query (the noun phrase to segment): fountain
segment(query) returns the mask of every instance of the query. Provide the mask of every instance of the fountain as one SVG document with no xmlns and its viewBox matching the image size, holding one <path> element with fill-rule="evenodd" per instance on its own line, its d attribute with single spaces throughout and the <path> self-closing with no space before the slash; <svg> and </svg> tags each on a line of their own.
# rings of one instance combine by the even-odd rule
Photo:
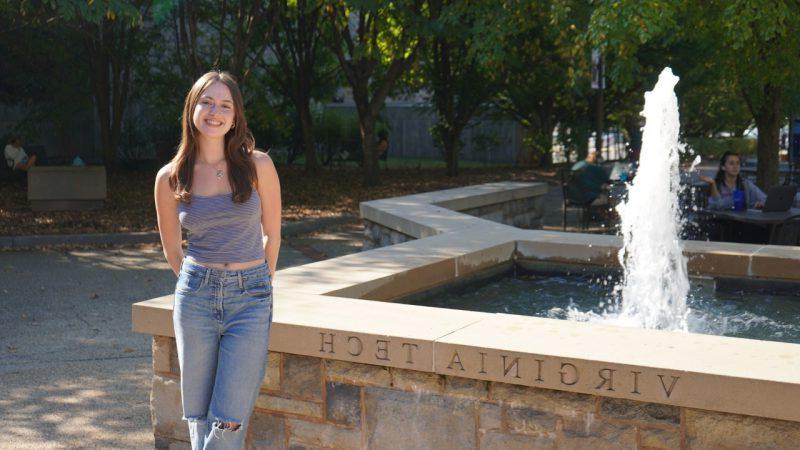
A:
<svg viewBox="0 0 800 450">
<path fill-rule="evenodd" d="M 664 68 L 653 91 L 646 93 L 643 115 L 646 119 L 638 174 L 628 188 L 628 200 L 617 207 L 621 220 L 621 231 L 624 241 L 619 257 L 624 270 L 624 279 L 618 287 L 621 295 L 616 322 L 644 327 L 687 331 L 688 310 L 686 301 L 689 285 L 686 263 L 679 235 L 681 226 L 678 204 L 679 176 L 679 157 L 684 148 L 679 142 L 679 120 L 677 99 L 673 90 L 679 79 L 673 75 L 671 69 Z"/>
<path fill-rule="evenodd" d="M 679 237 L 681 225 L 678 203 L 678 192 L 680 188 L 679 158 L 684 149 L 679 140 L 679 124 L 678 103 L 673 90 L 679 79 L 669 68 L 664 68 L 654 89 L 645 94 L 645 106 L 642 115 L 646 118 L 641 155 L 636 178 L 628 185 L 627 201 L 616 206 L 620 216 L 623 246 L 619 253 L 620 264 L 624 269 L 623 279 L 616 287 L 608 308 L 602 315 L 582 313 L 576 310 L 571 311 L 571 318 L 578 320 L 591 320 L 636 327 L 688 331 L 687 320 L 689 313 L 686 300 L 689 288 L 686 260 Z"/>
</svg>

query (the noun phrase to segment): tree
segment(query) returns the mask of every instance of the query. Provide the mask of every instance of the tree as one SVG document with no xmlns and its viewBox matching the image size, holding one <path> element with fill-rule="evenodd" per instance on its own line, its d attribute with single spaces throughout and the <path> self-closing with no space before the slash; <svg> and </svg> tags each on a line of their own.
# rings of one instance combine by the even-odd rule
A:
<svg viewBox="0 0 800 450">
<path fill-rule="evenodd" d="M 120 8 L 126 15 L 118 17 L 111 9 L 104 12 L 101 5 L 89 4 L 84 12 L 75 15 L 75 19 L 79 28 L 83 31 L 83 41 L 88 57 L 92 90 L 99 119 L 100 133 L 104 163 L 108 165 L 115 165 L 117 157 L 123 119 L 128 100 L 132 72 L 136 61 L 141 54 L 141 46 L 137 38 L 144 19 L 147 15 L 152 3 L 148 0 L 133 2 Z"/>
<path fill-rule="evenodd" d="M 520 0 L 503 2 L 504 26 L 496 28 L 499 35 L 488 34 L 482 41 L 487 47 L 481 51 L 492 59 L 492 66 L 503 85 L 495 103 L 500 109 L 518 120 L 525 130 L 524 145 L 518 155 L 517 164 L 523 166 L 547 166 L 551 164 L 552 137 L 556 126 L 563 121 L 562 128 L 579 130 L 584 120 L 578 112 L 587 110 L 586 101 L 589 81 L 588 54 L 584 32 L 589 17 L 590 7 L 586 2 L 570 0 L 553 0 L 547 1 Z"/>
<path fill-rule="evenodd" d="M 311 100 L 314 94 L 325 90 L 326 81 L 333 78 L 333 71 L 329 60 L 324 53 L 323 36 L 324 13 L 322 0 L 298 0 L 290 4 L 287 0 L 283 0 L 279 6 L 280 15 L 277 21 L 278 32 L 274 33 L 270 46 L 277 64 L 264 64 L 269 75 L 279 87 L 280 91 L 291 101 L 298 116 L 301 129 L 306 171 L 315 172 L 319 169 L 311 108 Z"/>
<path fill-rule="evenodd" d="M 461 134 L 473 118 L 496 92 L 495 82 L 487 75 L 487 69 L 475 54 L 475 39 L 482 39 L 481 32 L 485 26 L 491 26 L 496 8 L 493 2 L 453 0 L 430 0 L 430 11 L 432 23 L 429 44 L 425 49 L 423 61 L 423 74 L 432 93 L 432 103 L 439 119 L 434 129 L 434 137 L 443 147 L 448 176 L 458 176 L 458 157 L 462 147 Z"/>
<path fill-rule="evenodd" d="M 80 44 L 73 32 L 60 21 L 44 22 L 54 16 L 50 8 L 29 9 L 27 4 L 0 1 L 0 52 L 3 56 L 0 60 L 0 103 L 20 108 L 24 113 L 14 125 L 13 133 L 22 135 L 24 139 L 32 136 L 46 123 L 55 123 L 57 129 L 64 128 L 65 133 L 59 133 L 58 139 L 69 147 L 76 136 L 75 129 L 68 125 L 72 119 L 93 108 L 88 72 L 82 52 L 73 51 Z M 60 74 L 56 83 L 53 78 L 54 73 Z"/>
<path fill-rule="evenodd" d="M 413 64 L 422 43 L 421 27 L 425 20 L 423 13 L 428 9 L 424 0 L 344 0 L 329 2 L 326 6 L 333 37 L 330 44 L 347 81 L 352 89 L 352 93 L 360 123 L 364 169 L 364 185 L 371 186 L 379 183 L 376 149 L 376 123 L 386 98 L 392 91 L 400 78 Z"/>
<path fill-rule="evenodd" d="M 240 84 L 244 84 L 251 73 L 252 68 L 260 63 L 277 25 L 281 2 L 266 2 L 258 0 L 240 0 L 239 2 L 186 0 L 174 3 L 172 14 L 175 35 L 174 40 L 179 64 L 188 81 L 192 82 L 205 72 L 213 68 L 225 69 L 236 77 Z"/>
<path fill-rule="evenodd" d="M 714 70 L 719 76 L 718 82 L 736 92 L 746 105 L 759 131 L 757 148 L 758 158 L 757 182 L 763 188 L 768 188 L 778 183 L 778 168 L 779 130 L 785 118 L 784 101 L 788 90 L 795 90 L 800 82 L 800 38 L 795 28 L 800 21 L 800 0 L 779 1 L 755 0 L 704 1 L 684 0 L 633 2 L 604 0 L 599 2 L 592 18 L 590 29 L 594 42 L 617 55 L 617 63 L 609 75 L 619 83 L 630 82 L 629 68 L 636 64 L 635 57 L 639 47 L 652 42 L 658 42 L 694 48 L 694 53 L 715 66 Z"/>
<path fill-rule="evenodd" d="M 137 60 L 142 54 L 142 45 L 139 34 L 152 4 L 152 0 L 110 0 L 106 2 L 82 2 L 65 0 L 37 4 L 18 2 L 18 10 L 21 15 L 28 15 L 36 26 L 63 26 L 66 39 L 76 39 L 81 43 L 85 59 L 88 64 L 91 90 L 98 119 L 104 164 L 115 165 L 117 158 L 122 124 L 128 101 L 132 71 Z"/>
</svg>

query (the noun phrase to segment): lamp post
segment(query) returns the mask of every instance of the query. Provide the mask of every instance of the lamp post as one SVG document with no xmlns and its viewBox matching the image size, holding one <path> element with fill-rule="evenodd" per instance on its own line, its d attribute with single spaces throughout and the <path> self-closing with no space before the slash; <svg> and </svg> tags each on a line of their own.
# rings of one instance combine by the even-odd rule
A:
<svg viewBox="0 0 800 450">
<path fill-rule="evenodd" d="M 595 151 L 599 154 L 601 154 L 603 143 L 604 117 L 604 90 L 605 86 L 604 69 L 604 61 L 599 49 L 592 49 L 591 59 L 592 61 L 592 83 L 591 87 L 595 92 Z"/>
</svg>

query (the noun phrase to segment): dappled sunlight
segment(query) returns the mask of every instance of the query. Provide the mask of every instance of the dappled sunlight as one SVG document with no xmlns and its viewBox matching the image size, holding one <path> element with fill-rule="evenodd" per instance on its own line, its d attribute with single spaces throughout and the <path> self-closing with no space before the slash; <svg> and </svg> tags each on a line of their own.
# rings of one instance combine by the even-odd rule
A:
<svg viewBox="0 0 800 450">
<path fill-rule="evenodd" d="M 76 258 L 76 263 L 83 264 L 87 264 L 96 267 L 113 270 L 157 270 L 159 269 L 168 270 L 169 266 L 164 259 L 164 256 L 160 249 L 116 249 L 114 250 L 94 250 L 72 251 L 68 253 Z M 108 254 L 112 254 L 114 258 L 110 259 Z"/>
<path fill-rule="evenodd" d="M 109 364 L 89 375 L 77 375 L 74 367 L 65 367 L 48 374 L 43 382 L 31 387 L 18 385 L 25 374 L 6 374 L 0 407 L 4 412 L 4 432 L 8 434 L 6 442 L 14 442 L 14 448 L 74 448 L 85 446 L 88 441 L 96 448 L 136 448 L 153 447 L 153 438 L 149 425 L 149 384 L 152 376 L 149 357 L 139 359 L 135 364 Z M 137 391 L 133 405 L 121 400 L 131 395 L 131 391 Z M 148 423 L 139 423 L 144 417 Z M 26 447 L 18 446 L 23 441 Z"/>
</svg>

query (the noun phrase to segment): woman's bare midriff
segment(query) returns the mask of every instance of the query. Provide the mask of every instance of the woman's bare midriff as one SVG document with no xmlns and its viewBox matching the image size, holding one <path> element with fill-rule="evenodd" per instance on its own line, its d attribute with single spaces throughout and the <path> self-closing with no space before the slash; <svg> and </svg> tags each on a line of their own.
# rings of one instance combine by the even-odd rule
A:
<svg viewBox="0 0 800 450">
<path fill-rule="evenodd" d="M 259 265 L 265 263 L 265 260 L 259 259 L 246 262 L 222 263 L 215 263 L 201 262 L 194 259 L 190 256 L 186 257 L 194 263 L 206 267 L 214 269 L 227 270 L 243 270 L 258 266 Z"/>
</svg>

